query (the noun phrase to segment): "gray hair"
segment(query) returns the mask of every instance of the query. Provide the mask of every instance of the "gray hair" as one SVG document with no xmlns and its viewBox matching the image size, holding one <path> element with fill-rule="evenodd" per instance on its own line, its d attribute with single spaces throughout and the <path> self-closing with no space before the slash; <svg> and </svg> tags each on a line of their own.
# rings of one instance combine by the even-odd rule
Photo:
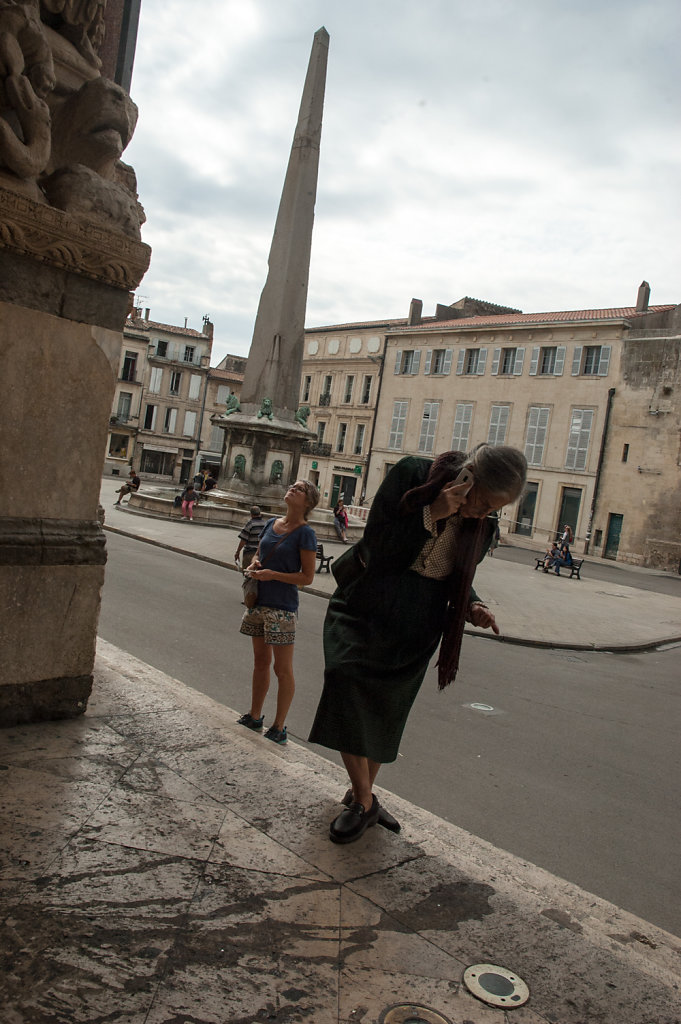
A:
<svg viewBox="0 0 681 1024">
<path fill-rule="evenodd" d="M 307 506 L 304 514 L 304 518 L 307 519 L 311 511 L 318 505 L 320 498 L 320 494 L 318 489 L 315 484 L 308 480 L 300 481 L 304 484 L 307 501 Z"/>
<path fill-rule="evenodd" d="M 525 456 L 518 449 L 508 446 L 496 446 L 484 443 L 472 449 L 467 455 L 464 464 L 471 469 L 477 486 L 489 495 L 503 499 L 504 505 L 512 502 L 520 496 L 525 486 L 527 471 L 527 462 Z"/>
</svg>

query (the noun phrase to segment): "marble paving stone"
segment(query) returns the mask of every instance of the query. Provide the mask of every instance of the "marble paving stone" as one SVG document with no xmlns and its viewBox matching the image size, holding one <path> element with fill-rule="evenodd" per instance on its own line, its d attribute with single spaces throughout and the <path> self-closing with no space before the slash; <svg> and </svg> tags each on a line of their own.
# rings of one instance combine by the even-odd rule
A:
<svg viewBox="0 0 681 1024">
<path fill-rule="evenodd" d="M 158 685 L 158 672 L 149 666 L 138 661 L 126 666 L 124 662 L 130 657 L 124 655 L 118 670 L 114 667 L 109 667 L 100 654 L 101 640 L 98 644 L 98 653 L 92 693 L 88 702 L 86 717 L 89 721 L 104 716 L 128 716 L 135 714 L 172 711 L 182 706 L 182 702 L 178 693 L 161 690 Z"/>
<path fill-rule="evenodd" d="M 350 1024 L 356 1022 L 363 1024 L 374 1024 L 388 1007 L 413 1003 L 439 1012 L 455 1024 L 507 1024 L 504 1011 L 489 1007 L 475 998 L 459 983 L 429 978 L 415 974 L 345 967 L 341 972 L 338 1024 Z"/>
<path fill-rule="evenodd" d="M 3 1024 L 27 1024 L 34 1021 L 122 1024 L 143 1024 L 164 970 L 168 951 L 179 928 L 184 926 L 187 908 L 196 889 L 201 864 L 77 839 L 62 855 L 56 869 L 15 906 L 0 929 L 0 1001 Z"/>
<path fill-rule="evenodd" d="M 182 799 L 173 799 L 163 792 L 142 792 L 119 785 L 97 809 L 82 830 L 84 836 L 112 843 L 190 858 L 207 859 L 225 816 L 225 809 L 209 798 L 198 793 L 192 802 Z"/>
<path fill-rule="evenodd" d="M 274 1020 L 336 1022 L 339 936 L 339 892 L 337 884 L 251 872 L 217 864 L 199 887 L 188 914 L 187 928 L 173 946 L 169 968 L 147 1024 L 188 1019 L 205 1022 Z"/>
<path fill-rule="evenodd" d="M 217 840 L 212 850 L 208 864 L 208 869 L 217 864 L 228 864 L 248 870 L 261 871 L 299 877 L 313 878 L 319 880 L 329 880 L 327 876 L 274 840 L 270 839 L 267 835 L 228 810 Z"/>
<path fill-rule="evenodd" d="M 533 1010 L 550 1018 L 553 1009 L 560 1007 L 560 1024 L 581 1024 L 592 1019 L 593 992 L 607 992 L 612 1009 L 612 1020 L 629 1024 L 679 1024 L 678 995 L 669 984 L 654 984 L 643 966 L 638 970 L 635 961 L 627 963 L 613 946 L 611 950 L 593 944 L 585 956 L 585 936 L 537 912 L 527 911 L 485 883 L 470 879 L 438 858 L 423 858 L 421 862 L 399 865 L 379 877 L 350 883 L 352 890 L 371 899 L 399 921 L 462 963 L 494 962 L 514 971 L 526 981 L 533 995 Z"/>
<path fill-rule="evenodd" d="M 271 1021 L 286 1024 L 338 1024 L 337 966 L 329 963 L 284 962 L 272 957 L 250 956 L 243 963 L 225 970 L 215 961 L 199 966 L 191 964 L 171 972 L 165 977 L 144 1024 L 266 1024 Z"/>
<path fill-rule="evenodd" d="M 361 898 L 344 886 L 341 893 L 341 960 L 345 967 L 386 970 L 392 972 L 417 974 L 427 977 L 454 982 L 458 982 L 466 965 L 445 953 L 440 948 L 409 929 L 367 899 Z"/>
<path fill-rule="evenodd" d="M 185 708 L 181 708 L 158 713 L 150 713 L 127 717 L 108 717 L 101 720 L 125 737 L 127 741 L 137 745 L 148 754 L 156 756 L 165 751 L 199 748 L 212 744 L 229 742 L 229 731 L 219 726 L 212 726 L 202 717 Z"/>
<path fill-rule="evenodd" d="M 47 830 L 35 828 L 30 821 L 20 820 L 7 821 L 0 818 L 0 901 L 7 895 L 11 896 L 18 881 L 29 881 L 44 874 L 49 866 L 69 842 L 75 833 L 75 829 L 59 829 Z"/>
<path fill-rule="evenodd" d="M 111 786 L 105 781 L 101 784 L 80 779 L 62 778 L 48 771 L 31 769 L 10 765 L 9 771 L 3 774 L 4 785 L 0 791 L 0 821 L 8 823 L 8 827 L 20 821 L 42 830 L 75 830 L 83 824 L 111 790 Z"/>
<path fill-rule="evenodd" d="M 37 723 L 0 730 L 0 764 L 12 763 L 17 764 L 73 758 L 88 758 L 102 762 L 111 758 L 115 763 L 128 764 L 135 758 L 137 749 L 135 745 L 126 741 L 120 734 L 101 721 L 92 722 L 83 717 L 73 720 Z"/>
</svg>

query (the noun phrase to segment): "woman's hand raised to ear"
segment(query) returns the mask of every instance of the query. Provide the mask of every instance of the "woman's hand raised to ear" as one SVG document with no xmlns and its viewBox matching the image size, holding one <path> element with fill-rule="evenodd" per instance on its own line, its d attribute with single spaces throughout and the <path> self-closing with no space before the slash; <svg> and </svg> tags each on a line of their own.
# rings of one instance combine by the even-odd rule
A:
<svg viewBox="0 0 681 1024">
<path fill-rule="evenodd" d="M 436 499 L 430 504 L 431 518 L 435 521 L 446 518 L 457 512 L 465 502 L 472 485 L 467 483 L 457 484 L 453 482 L 444 486 Z"/>
</svg>

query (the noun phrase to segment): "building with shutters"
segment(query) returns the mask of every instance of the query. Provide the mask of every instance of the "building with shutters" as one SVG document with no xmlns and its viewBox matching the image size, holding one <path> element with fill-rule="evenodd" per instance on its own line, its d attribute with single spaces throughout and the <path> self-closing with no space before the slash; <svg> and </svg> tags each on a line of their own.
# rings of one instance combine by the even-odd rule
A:
<svg viewBox="0 0 681 1024">
<path fill-rule="evenodd" d="M 435 317 L 422 318 L 414 301 L 408 318 L 371 324 L 347 324 L 308 330 L 302 386 L 313 412 L 308 423 L 318 433 L 317 447 L 309 466 L 320 472 L 319 483 L 330 506 L 351 473 L 359 477 L 351 495 L 365 494 L 368 505 L 388 470 L 405 454 L 432 456 L 449 449 L 465 451 L 482 442 L 513 445 L 525 452 L 529 467 L 527 490 L 521 500 L 502 511 L 502 533 L 508 542 L 542 548 L 567 522 L 575 533 L 574 551 L 678 570 L 681 548 L 681 478 L 679 450 L 681 375 L 681 313 L 678 305 L 649 306 L 649 287 L 643 282 L 634 307 L 527 313 L 465 299 L 448 307 L 438 306 Z M 369 444 L 362 460 L 346 445 L 361 412 L 350 402 L 346 379 L 368 373 L 373 355 L 377 366 L 372 403 L 364 411 Z"/>
</svg>

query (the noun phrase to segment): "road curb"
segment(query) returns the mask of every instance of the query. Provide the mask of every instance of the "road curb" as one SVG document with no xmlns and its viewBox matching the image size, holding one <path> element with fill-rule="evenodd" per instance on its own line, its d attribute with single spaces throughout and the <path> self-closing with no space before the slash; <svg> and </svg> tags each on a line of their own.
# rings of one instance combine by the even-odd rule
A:
<svg viewBox="0 0 681 1024">
<path fill-rule="evenodd" d="M 644 653 L 664 645 L 681 642 L 681 634 L 637 643 L 614 644 L 610 643 L 589 643 L 550 641 L 535 639 L 508 634 L 496 635 L 465 627 L 464 633 L 483 639 L 514 645 L 550 650 L 561 650 L 577 652 L 604 653 Z M 125 529 L 105 524 L 104 530 L 118 535 L 125 536 L 156 547 L 203 561 L 234 571 L 241 571 L 235 563 L 222 560 L 151 538 L 144 537 Z M 326 591 L 311 586 L 302 588 L 304 593 L 328 599 L 332 596 Z"/>
</svg>

